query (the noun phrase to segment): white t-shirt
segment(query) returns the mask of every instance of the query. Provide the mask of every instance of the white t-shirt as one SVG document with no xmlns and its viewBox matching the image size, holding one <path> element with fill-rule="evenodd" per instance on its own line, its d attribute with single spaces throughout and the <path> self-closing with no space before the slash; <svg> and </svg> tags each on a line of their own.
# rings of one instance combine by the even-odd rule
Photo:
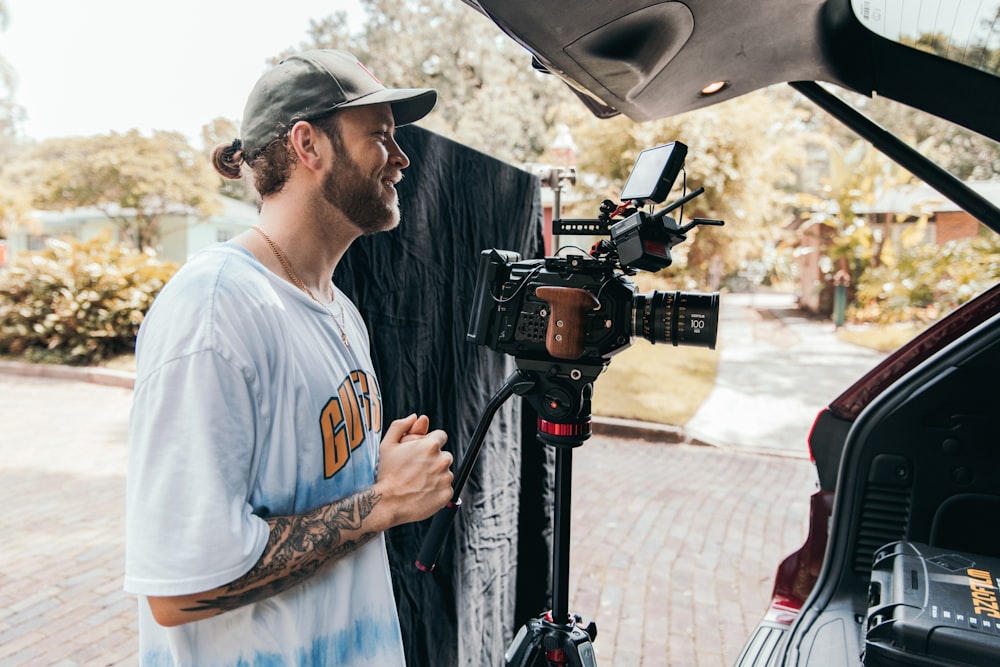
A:
<svg viewBox="0 0 1000 667">
<path fill-rule="evenodd" d="M 224 243 L 201 252 L 182 267 L 155 300 L 137 338 L 137 371 L 129 433 L 129 459 L 126 500 L 126 591 L 139 595 L 139 630 L 142 665 L 330 665 L 373 666 L 403 665 L 403 651 L 383 536 L 378 537 L 290 590 L 205 620 L 165 629 L 152 619 L 145 596 L 193 594 L 227 584 L 249 571 L 263 553 L 269 533 L 264 517 L 300 514 L 365 489 L 374 483 L 382 424 L 381 397 L 370 356 L 367 330 L 355 306 L 338 290 L 331 312 L 273 273 L 244 249 Z M 341 317 L 351 346 L 344 346 L 338 322 Z"/>
</svg>

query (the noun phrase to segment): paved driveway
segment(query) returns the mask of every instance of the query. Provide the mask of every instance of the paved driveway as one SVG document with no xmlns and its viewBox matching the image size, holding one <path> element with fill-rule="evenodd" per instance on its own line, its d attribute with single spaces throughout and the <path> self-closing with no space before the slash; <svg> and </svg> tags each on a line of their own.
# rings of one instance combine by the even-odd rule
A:
<svg viewBox="0 0 1000 667">
<path fill-rule="evenodd" d="M 797 309 L 794 295 L 762 292 L 754 294 L 723 294 L 720 299 L 719 366 L 715 387 L 698 411 L 684 427 L 686 438 L 726 448 L 804 457 L 808 456 L 807 438 L 818 412 L 884 358 L 885 354 L 840 341 L 831 322 L 807 317 Z"/>
<path fill-rule="evenodd" d="M 780 557 L 798 545 L 805 534 L 806 502 L 813 485 L 811 465 L 805 460 L 686 445 L 667 445 L 596 435 L 575 453 L 570 609 L 599 623 L 595 647 L 601 666 L 731 666 L 768 600 L 773 572 Z M 123 500 L 129 389 L 62 379 L 27 377 L 0 373 L 0 501 L 4 509 L 0 522 L 0 665 L 136 665 L 135 601 L 121 591 L 123 560 Z"/>
</svg>

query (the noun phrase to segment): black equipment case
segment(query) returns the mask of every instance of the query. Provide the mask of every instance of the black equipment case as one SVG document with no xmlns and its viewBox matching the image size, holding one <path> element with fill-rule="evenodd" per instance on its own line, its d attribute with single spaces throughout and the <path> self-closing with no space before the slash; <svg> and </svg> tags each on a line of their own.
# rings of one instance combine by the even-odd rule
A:
<svg viewBox="0 0 1000 667">
<path fill-rule="evenodd" d="M 914 542 L 901 541 L 891 543 L 876 551 L 873 560 L 863 658 L 864 667 L 1000 666 L 1000 606 L 998 602 L 1000 559 L 941 549 Z"/>
</svg>

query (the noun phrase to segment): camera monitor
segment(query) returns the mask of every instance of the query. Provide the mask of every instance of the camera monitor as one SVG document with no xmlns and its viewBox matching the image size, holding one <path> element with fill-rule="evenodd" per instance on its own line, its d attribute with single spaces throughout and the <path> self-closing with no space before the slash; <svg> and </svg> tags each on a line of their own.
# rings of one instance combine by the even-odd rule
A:
<svg viewBox="0 0 1000 667">
<path fill-rule="evenodd" d="M 677 141 L 643 150 L 639 155 L 621 193 L 621 201 L 634 201 L 640 204 L 649 201 L 659 204 L 665 201 L 684 162 L 687 150 L 686 145 Z"/>
</svg>

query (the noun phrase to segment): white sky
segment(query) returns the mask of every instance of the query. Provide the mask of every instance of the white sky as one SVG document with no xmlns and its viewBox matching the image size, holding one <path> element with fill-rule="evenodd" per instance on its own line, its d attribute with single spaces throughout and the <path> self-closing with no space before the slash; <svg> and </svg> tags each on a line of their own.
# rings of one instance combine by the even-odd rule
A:
<svg viewBox="0 0 1000 667">
<path fill-rule="evenodd" d="M 286 48 L 297 48 L 306 38 L 310 19 L 324 18 L 343 8 L 359 19 L 364 15 L 357 0 L 41 0 L 8 0 L 8 28 L 0 33 L 0 51 L 18 76 L 14 97 L 28 117 L 19 126 L 22 135 L 32 139 L 103 134 L 136 128 L 142 131 L 171 130 L 183 132 L 198 146 L 201 127 L 218 116 L 239 121 L 248 93 L 270 59 Z"/>
</svg>

